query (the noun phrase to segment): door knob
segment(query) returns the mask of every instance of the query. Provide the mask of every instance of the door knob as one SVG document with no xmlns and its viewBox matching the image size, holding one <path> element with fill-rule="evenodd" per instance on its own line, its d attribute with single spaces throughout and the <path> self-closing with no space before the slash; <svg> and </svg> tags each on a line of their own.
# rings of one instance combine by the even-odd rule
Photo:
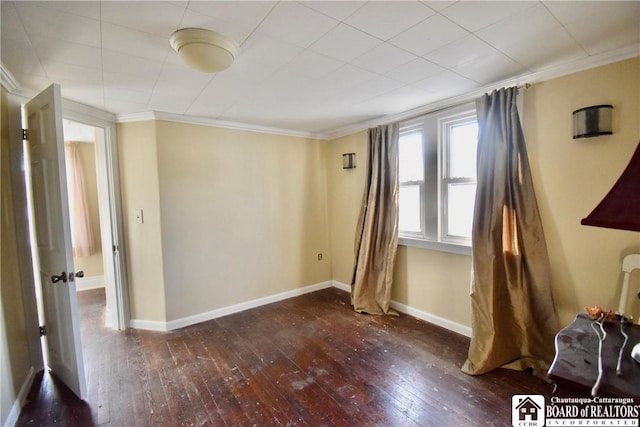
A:
<svg viewBox="0 0 640 427">
<path fill-rule="evenodd" d="M 51 279 L 52 283 L 56 283 L 60 281 L 67 283 L 67 276 L 66 272 L 62 272 L 61 274 L 57 276 L 55 275 L 51 277 Z"/>
<path fill-rule="evenodd" d="M 73 272 L 69 274 L 69 282 L 74 281 L 75 278 L 83 278 L 84 276 L 84 272 L 85 271 L 81 270 L 74 273 Z"/>
</svg>

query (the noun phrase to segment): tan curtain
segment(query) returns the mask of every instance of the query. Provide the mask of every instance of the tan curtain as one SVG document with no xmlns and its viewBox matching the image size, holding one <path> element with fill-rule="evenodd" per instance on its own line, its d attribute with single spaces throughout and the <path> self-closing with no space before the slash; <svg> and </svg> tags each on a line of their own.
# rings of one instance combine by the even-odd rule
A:
<svg viewBox="0 0 640 427">
<path fill-rule="evenodd" d="M 398 196 L 399 188 L 398 165 L 398 148 L 399 126 L 397 123 L 368 129 L 368 157 L 367 176 L 361 210 L 356 232 L 355 251 L 355 264 L 352 285 L 351 299 L 355 311 L 373 314 L 388 314 L 391 295 L 391 290 L 398 240 Z"/>
<path fill-rule="evenodd" d="M 84 172 L 79 150 L 79 144 L 75 142 L 65 142 L 65 153 L 67 181 L 73 252 L 73 257 L 86 257 L 94 254 L 96 251 L 94 240 L 85 188 Z"/>
<path fill-rule="evenodd" d="M 462 369 L 467 374 L 482 374 L 499 367 L 521 370 L 533 368 L 535 374 L 544 377 L 554 356 L 554 337 L 559 327 L 551 292 L 549 259 L 533 186 L 524 139 L 516 106 L 517 87 L 492 92 L 476 101 L 479 127 L 477 163 L 477 190 L 472 237 L 473 253 L 473 266 L 471 298 L 473 334 L 467 360 Z"/>
</svg>

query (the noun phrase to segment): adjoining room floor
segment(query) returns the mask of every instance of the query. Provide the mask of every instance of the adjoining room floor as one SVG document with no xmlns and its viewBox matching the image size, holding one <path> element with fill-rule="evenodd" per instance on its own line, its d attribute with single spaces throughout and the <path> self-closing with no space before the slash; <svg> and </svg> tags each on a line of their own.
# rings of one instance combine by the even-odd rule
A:
<svg viewBox="0 0 640 427">
<path fill-rule="evenodd" d="M 69 425 L 142 426 L 155 425 L 178 426 L 205 425 L 236 426 L 276 426 L 280 425 L 339 426 L 468 426 L 511 425 L 511 397 L 515 394 L 550 394 L 552 386 L 526 372 L 500 370 L 478 377 L 467 376 L 459 370 L 465 360 L 469 339 L 409 316 L 380 317 L 357 314 L 350 308 L 348 293 L 331 288 L 166 333 L 135 330 L 119 332 L 104 327 L 104 289 L 79 292 L 82 334 L 89 397 L 84 403 L 48 374 L 37 376 L 17 426 Z"/>
</svg>

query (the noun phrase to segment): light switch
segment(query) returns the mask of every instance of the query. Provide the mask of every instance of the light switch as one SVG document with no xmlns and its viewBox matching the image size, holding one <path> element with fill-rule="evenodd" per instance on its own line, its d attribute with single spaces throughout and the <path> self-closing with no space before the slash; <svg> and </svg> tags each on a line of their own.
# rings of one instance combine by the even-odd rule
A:
<svg viewBox="0 0 640 427">
<path fill-rule="evenodd" d="M 142 208 L 137 210 L 135 210 L 135 218 L 137 223 L 142 224 L 144 223 L 143 212 Z"/>
</svg>

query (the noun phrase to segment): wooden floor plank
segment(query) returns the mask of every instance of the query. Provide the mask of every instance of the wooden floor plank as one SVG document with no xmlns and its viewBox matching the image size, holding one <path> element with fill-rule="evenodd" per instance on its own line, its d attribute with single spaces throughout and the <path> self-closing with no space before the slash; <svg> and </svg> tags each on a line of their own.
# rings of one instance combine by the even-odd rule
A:
<svg viewBox="0 0 640 427">
<path fill-rule="evenodd" d="M 279 391 L 270 380 L 269 376 L 263 372 L 264 366 L 264 360 L 259 358 L 253 349 L 258 343 L 253 342 L 249 345 L 233 330 L 223 329 L 224 333 L 229 335 L 235 343 L 233 347 L 238 368 L 247 379 L 250 386 L 258 401 L 262 408 L 269 412 L 271 420 L 270 424 L 281 425 L 305 425 L 304 421 L 301 417 L 282 396 Z"/>
<path fill-rule="evenodd" d="M 17 426 L 190 426 L 194 425 L 233 426 L 458 426 L 511 425 L 511 396 L 515 394 L 539 394 L 550 396 L 551 386 L 528 373 L 502 370 L 475 377 L 463 374 L 460 369 L 465 360 L 469 342 L 467 338 L 409 316 L 370 316 L 356 313 L 351 309 L 348 293 L 331 288 L 166 333 L 135 330 L 119 332 L 104 327 L 104 290 L 82 291 L 78 295 L 88 390 L 87 402 L 80 401 L 62 384 L 48 373 L 37 376 L 18 421 Z"/>
<path fill-rule="evenodd" d="M 269 331 L 262 328 L 263 322 L 257 321 L 252 323 L 251 331 L 241 326 L 235 328 L 233 324 L 225 328 L 225 335 L 234 336 L 235 348 L 239 348 L 240 359 L 249 359 L 248 370 L 258 371 L 265 370 L 267 377 L 277 379 L 272 385 L 284 395 L 290 394 L 297 396 L 296 405 L 303 412 L 307 414 L 305 418 L 312 417 L 311 422 L 322 422 L 326 418 L 333 419 L 337 423 L 348 423 L 352 420 L 340 409 L 336 410 L 339 405 L 335 400 L 332 395 L 322 390 L 317 390 L 318 384 L 314 382 L 309 372 L 305 372 L 282 348 L 290 337 L 280 330 L 275 340 L 272 334 L 273 323 L 269 325 Z M 229 319 L 218 319 L 219 324 L 224 325 Z M 319 400 L 323 402 L 321 409 L 317 408 Z M 293 389 L 286 393 L 287 387 Z"/>
</svg>

